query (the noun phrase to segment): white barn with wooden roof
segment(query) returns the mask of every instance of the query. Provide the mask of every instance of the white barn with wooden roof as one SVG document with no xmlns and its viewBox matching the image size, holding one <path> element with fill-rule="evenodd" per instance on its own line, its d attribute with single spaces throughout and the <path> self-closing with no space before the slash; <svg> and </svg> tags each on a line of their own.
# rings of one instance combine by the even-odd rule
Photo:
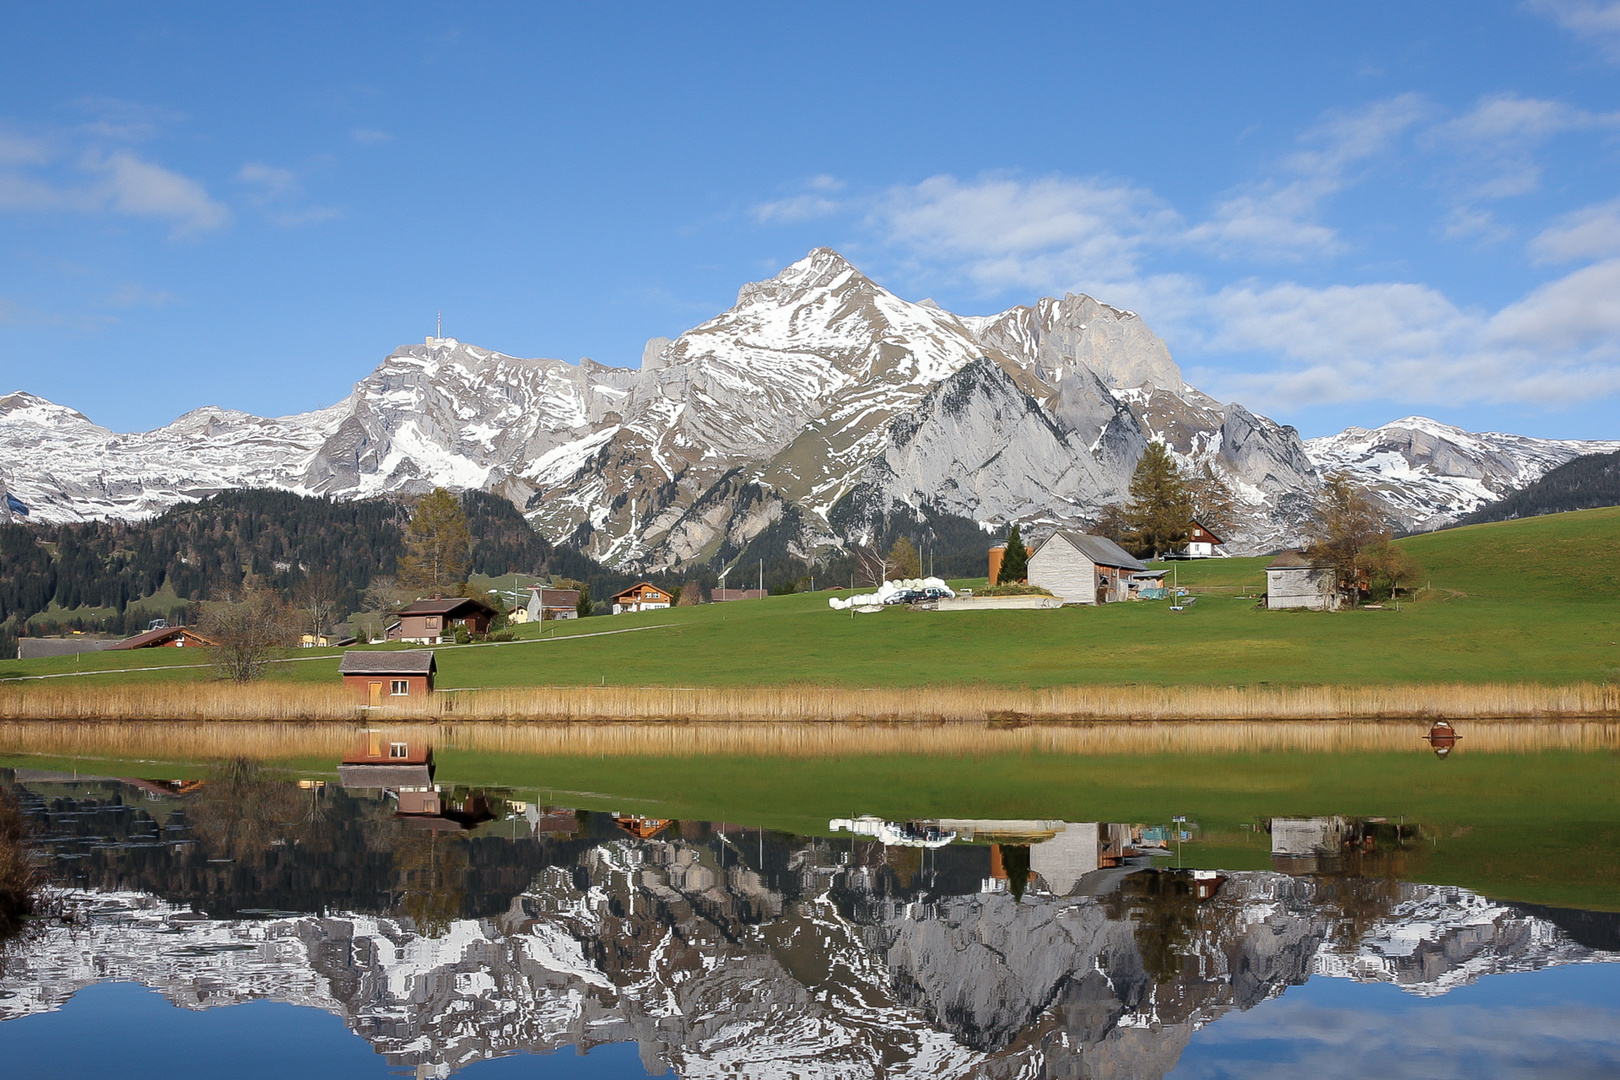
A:
<svg viewBox="0 0 1620 1080">
<path fill-rule="evenodd" d="M 1066 603 L 1093 604 L 1101 601 L 1109 602 L 1128 599 L 1131 574 L 1146 571 L 1146 566 L 1107 538 L 1060 529 L 1040 545 L 1028 559 L 1028 582 L 1032 585 L 1046 588 Z"/>
</svg>

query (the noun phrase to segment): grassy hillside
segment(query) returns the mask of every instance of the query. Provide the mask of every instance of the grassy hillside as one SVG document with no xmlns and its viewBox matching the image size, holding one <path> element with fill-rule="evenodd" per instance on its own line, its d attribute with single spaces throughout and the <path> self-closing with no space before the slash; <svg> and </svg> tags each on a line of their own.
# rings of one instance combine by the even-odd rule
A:
<svg viewBox="0 0 1620 1080">
<path fill-rule="evenodd" d="M 953 613 L 890 609 L 869 616 L 829 610 L 825 592 L 523 628 L 526 634 L 561 638 L 648 627 L 643 631 L 526 645 L 441 650 L 439 664 L 441 687 L 584 684 L 705 686 L 817 683 L 857 687 L 962 683 L 1039 686 L 1094 682 L 1128 684 L 1364 684 L 1472 681 L 1620 681 L 1620 507 L 1448 530 L 1400 541 L 1423 566 L 1426 588 L 1400 608 L 1329 613 L 1263 611 L 1251 597 L 1263 590 L 1263 558 L 1179 563 L 1174 572 L 1199 599 L 1179 614 L 1160 601 L 1044 611 Z M 203 651 L 164 650 L 0 663 L 0 676 L 206 663 Z M 336 656 L 310 656 L 275 668 L 272 678 L 320 681 L 335 678 Z M 207 668 L 102 676 L 108 679 L 212 677 Z"/>
</svg>

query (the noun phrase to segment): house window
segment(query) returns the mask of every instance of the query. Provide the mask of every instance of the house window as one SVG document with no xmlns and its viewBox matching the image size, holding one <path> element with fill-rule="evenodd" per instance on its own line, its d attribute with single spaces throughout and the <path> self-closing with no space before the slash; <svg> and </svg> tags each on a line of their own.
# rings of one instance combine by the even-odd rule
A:
<svg viewBox="0 0 1620 1080">
<path fill-rule="evenodd" d="M 406 696 L 409 692 L 409 685 L 407 680 L 399 679 L 391 680 L 391 696 Z"/>
<path fill-rule="evenodd" d="M 437 630 L 440 626 L 440 619 L 437 617 L 430 617 L 425 620 L 425 628 L 431 630 Z"/>
<path fill-rule="evenodd" d="M 402 759 L 408 757 L 408 744 L 403 742 L 391 742 L 389 749 L 389 757 L 395 759 Z"/>
</svg>

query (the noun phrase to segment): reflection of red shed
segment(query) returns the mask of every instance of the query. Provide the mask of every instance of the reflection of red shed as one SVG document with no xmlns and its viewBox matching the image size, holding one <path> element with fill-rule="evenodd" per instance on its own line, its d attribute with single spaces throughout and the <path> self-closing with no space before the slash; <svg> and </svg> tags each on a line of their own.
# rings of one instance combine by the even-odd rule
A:
<svg viewBox="0 0 1620 1080">
<path fill-rule="evenodd" d="M 426 649 L 405 651 L 352 651 L 344 655 L 339 668 L 345 684 L 353 688 L 360 699 L 372 706 L 403 703 L 403 699 L 425 696 L 433 691 L 436 668 L 434 654 Z"/>
<path fill-rule="evenodd" d="M 364 788 L 431 789 L 435 767 L 431 746 L 422 741 L 388 735 L 378 731 L 368 731 L 343 758 L 338 770 L 340 780 L 345 787 Z"/>
<path fill-rule="evenodd" d="M 157 647 L 206 647 L 215 645 L 215 642 L 197 633 L 189 627 L 179 626 L 153 629 L 108 646 L 105 651 L 127 650 Z"/>
</svg>

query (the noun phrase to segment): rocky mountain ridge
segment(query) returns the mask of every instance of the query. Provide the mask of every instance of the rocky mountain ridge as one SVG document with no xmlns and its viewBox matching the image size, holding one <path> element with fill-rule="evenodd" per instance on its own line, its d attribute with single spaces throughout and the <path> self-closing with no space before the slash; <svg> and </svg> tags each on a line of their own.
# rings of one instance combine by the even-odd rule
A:
<svg viewBox="0 0 1620 1080">
<path fill-rule="evenodd" d="M 1018 519 L 1039 529 L 1081 523 L 1124 496 L 1131 471 L 1147 442 L 1161 439 L 1191 468 L 1208 464 L 1226 476 L 1246 506 L 1234 554 L 1292 543 L 1324 469 L 1343 467 L 1379 489 L 1407 529 L 1443 524 L 1595 445 L 1465 433 L 1421 418 L 1304 443 L 1294 429 L 1189 388 L 1165 345 L 1136 314 L 1073 294 L 990 316 L 965 317 L 901 299 L 822 247 L 769 280 L 743 286 L 734 307 L 672 340 L 651 340 L 639 369 L 512 357 L 441 337 L 395 351 L 336 406 L 273 420 L 217 408 L 199 409 L 154 432 L 119 435 L 66 408 L 20 391 L 0 399 L 0 484 L 42 521 L 143 517 L 225 488 L 258 486 L 345 498 L 418 493 L 437 485 L 492 491 L 511 499 L 550 540 L 570 540 L 605 563 L 633 569 L 658 569 L 731 556 L 768 528 L 787 528 L 798 555 L 866 541 L 884 514 L 950 513 L 992 525 Z"/>
<path fill-rule="evenodd" d="M 268 999 L 333 1012 L 395 1066 L 440 1078 L 493 1055 L 635 1040 L 650 1071 L 692 1078 L 727 1075 L 876 1077 L 1157 1076 L 1171 1071 L 1195 1031 L 1231 1012 L 1252 1008 L 1315 976 L 1393 984 L 1410 993 L 1435 997 L 1490 975 L 1617 959 L 1577 943 L 1544 919 L 1455 888 L 1401 884 L 1347 942 L 1335 886 L 1272 872 L 1231 872 L 1213 900 L 1169 902 L 1186 922 L 1171 972 L 1150 970 L 1162 911 L 1134 908 L 1114 895 L 1053 896 L 1037 883 L 1020 900 L 997 890 L 917 902 L 869 891 L 871 868 L 846 864 L 823 844 L 810 844 L 791 856 L 795 887 L 781 892 L 749 866 L 717 864 L 712 848 L 680 841 L 626 839 L 591 849 L 576 868 L 547 868 L 497 918 L 455 920 L 429 936 L 404 919 L 357 913 L 213 920 L 140 891 L 96 893 L 83 926 L 50 930 L 12 958 L 0 983 L 0 1022 L 61 1008 L 84 985 L 131 980 L 156 989 L 178 1008 L 203 1009 Z"/>
</svg>

